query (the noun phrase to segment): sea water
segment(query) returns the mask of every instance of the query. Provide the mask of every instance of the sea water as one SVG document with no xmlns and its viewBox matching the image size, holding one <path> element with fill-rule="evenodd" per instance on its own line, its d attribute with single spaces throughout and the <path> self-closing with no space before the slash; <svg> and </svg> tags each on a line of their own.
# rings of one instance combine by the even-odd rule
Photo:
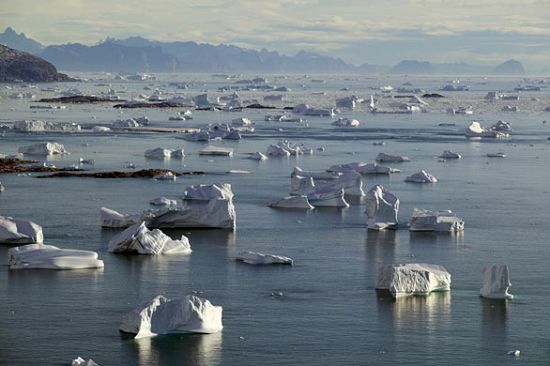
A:
<svg viewBox="0 0 550 366">
<path fill-rule="evenodd" d="M 427 99 L 429 112 L 406 115 L 372 115 L 363 106 L 354 111 L 342 110 L 342 116 L 360 119 L 362 126 L 348 129 L 331 127 L 332 118 L 307 117 L 307 124 L 264 122 L 264 116 L 281 110 L 246 110 L 242 112 L 196 111 L 191 121 L 167 121 L 175 110 L 118 110 L 107 104 L 68 105 L 66 110 L 40 111 L 28 109 L 32 101 L 5 98 L 14 90 L 3 91 L 1 124 L 23 119 L 74 122 L 89 126 L 147 114 L 153 126 L 198 127 L 243 116 L 253 120 L 257 132 L 238 141 L 214 141 L 212 145 L 235 148 L 234 157 L 199 157 L 198 153 L 207 144 L 176 139 L 174 134 L 133 133 L 24 134 L 6 130 L 0 138 L 0 153 L 14 154 L 19 146 L 45 141 L 62 142 L 71 155 L 46 159 L 59 167 L 73 165 L 81 157 L 95 160 L 96 165 L 83 167 L 92 171 L 122 170 L 125 162 L 134 162 L 138 168 L 167 168 L 179 171 L 203 171 L 205 175 L 183 175 L 174 182 L 158 182 L 151 179 L 37 178 L 38 174 L 1 174 L 0 180 L 7 189 L 0 195 L 0 214 L 34 221 L 44 227 L 45 244 L 96 251 L 105 263 L 105 269 L 69 271 L 7 269 L 7 246 L 0 247 L 0 365 L 62 365 L 79 356 L 92 358 L 101 365 L 202 365 L 359 364 L 390 365 L 399 364 L 456 365 L 549 364 L 550 285 L 547 280 L 550 228 L 550 127 L 541 122 L 550 116 L 542 110 L 550 104 L 550 90 L 521 94 L 520 101 L 485 102 L 482 97 L 490 90 L 512 90 L 519 78 L 470 78 L 471 92 L 444 93 L 442 100 Z M 147 209 L 149 200 L 159 196 L 180 197 L 188 185 L 217 182 L 232 184 L 237 215 L 237 230 L 165 230 L 173 239 L 186 234 L 194 251 L 188 257 L 115 255 L 107 252 L 108 240 L 119 231 L 100 228 L 99 210 L 102 205 L 127 214 Z M 331 165 L 358 161 L 373 162 L 379 152 L 410 156 L 411 163 L 387 164 L 402 171 L 396 175 L 364 177 L 364 190 L 379 183 L 397 195 L 401 202 L 398 231 L 367 231 L 364 201 L 355 201 L 346 209 L 319 208 L 306 212 L 268 208 L 270 202 L 289 194 L 291 172 L 296 165 L 307 170 L 325 170 Z M 193 292 L 223 307 L 223 332 L 209 335 L 170 335 L 138 340 L 120 334 L 118 328 L 123 314 L 159 294 L 178 299 Z M 441 264 L 452 274 L 452 292 L 394 300 L 374 291 L 378 267 L 383 264 L 409 262 Z M 399 86 L 404 79 L 330 76 L 324 85 L 312 84 L 307 77 L 293 75 L 276 78 L 277 84 L 292 87 L 281 106 L 306 102 L 319 107 L 332 106 L 335 98 L 353 94 L 367 98 L 381 85 Z M 142 93 L 144 85 L 190 96 L 209 90 L 212 96 L 229 94 L 214 91 L 230 82 L 205 75 L 160 75 L 156 82 L 111 82 L 124 98 Z M 414 208 L 451 209 L 466 222 L 465 232 L 457 234 L 410 233 L 405 226 Z M 491 264 L 509 264 L 514 299 L 504 303 L 479 298 L 483 266 Z M 253 161 L 246 159 L 246 153 L 262 151 L 282 138 L 314 148 L 314 155 Z M 462 135 L 471 120 L 479 120 L 486 128 L 501 119 L 511 122 L 514 130 L 510 139 L 471 141 Z M 251 266 L 234 261 L 237 253 L 248 250 L 285 255 L 294 259 L 294 266 Z M 157 147 L 186 149 L 184 160 L 153 161 L 143 158 L 144 150 Z M 438 177 L 438 184 L 405 184 L 405 177 L 423 169 Z M 413 85 L 433 92 L 448 80 L 444 78 L 407 78 Z M 75 84 L 54 84 L 62 90 L 77 87 L 89 95 L 107 89 L 92 80 Z M 452 116 L 445 113 L 447 106 L 473 105 L 474 116 Z M 461 153 L 464 159 L 442 162 L 436 157 L 448 149 Z M 191 89 L 181 91 L 167 85 L 170 80 L 193 81 Z M 242 98 L 258 99 L 272 92 L 242 91 Z M 519 113 L 499 112 L 504 104 L 520 104 Z M 490 152 L 505 152 L 504 160 L 485 157 Z M 234 169 L 251 171 L 243 175 L 225 174 Z M 506 353 L 518 349 L 522 352 L 518 359 Z M 374 141 L 385 141 L 385 146 L 373 146 Z M 38 97 L 55 93 L 35 91 Z M 101 75 L 83 75 L 92 78 L 109 78 Z M 311 95 L 324 90 L 327 95 Z"/>
</svg>

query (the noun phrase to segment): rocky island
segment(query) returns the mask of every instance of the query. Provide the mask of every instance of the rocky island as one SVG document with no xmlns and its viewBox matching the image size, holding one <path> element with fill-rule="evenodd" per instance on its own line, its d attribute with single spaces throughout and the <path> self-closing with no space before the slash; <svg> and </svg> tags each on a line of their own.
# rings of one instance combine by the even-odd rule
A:
<svg viewBox="0 0 550 366">
<path fill-rule="evenodd" d="M 32 55 L 28 53 L 19 51 L 0 44 L 0 82 L 46 82 L 69 81 L 75 80 L 62 73 L 58 73 L 54 65 L 38 57 Z"/>
</svg>

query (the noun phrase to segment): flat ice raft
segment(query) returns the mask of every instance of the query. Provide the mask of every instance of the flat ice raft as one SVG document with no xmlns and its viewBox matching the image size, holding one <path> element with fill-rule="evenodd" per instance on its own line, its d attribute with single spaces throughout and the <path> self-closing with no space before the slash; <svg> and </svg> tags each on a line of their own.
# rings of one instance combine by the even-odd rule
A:
<svg viewBox="0 0 550 366">
<path fill-rule="evenodd" d="M 109 243 L 109 252 L 118 253 L 159 254 L 180 254 L 184 255 L 192 253 L 188 238 L 182 235 L 181 240 L 174 240 L 162 232 L 161 230 L 155 229 L 151 231 L 146 226 L 144 222 L 140 224 L 136 224 L 128 228 L 111 239 Z"/>
<path fill-rule="evenodd" d="M 437 211 L 433 211 L 415 208 L 409 223 L 409 230 L 412 231 L 439 232 L 456 232 L 464 230 L 464 221 L 457 216 L 456 214 L 449 210 Z"/>
<path fill-rule="evenodd" d="M 244 263 L 251 264 L 259 265 L 264 264 L 286 264 L 293 265 L 293 260 L 289 257 L 270 254 L 263 254 L 263 253 L 247 251 L 248 252 L 243 252 L 237 255 L 236 260 L 241 261 Z"/>
<path fill-rule="evenodd" d="M 23 244 L 42 243 L 43 237 L 42 227 L 34 222 L 17 219 L 10 217 L 0 216 L 0 244 Z"/>
<path fill-rule="evenodd" d="M 422 264 L 413 263 L 409 264 L 395 264 L 385 265 L 379 268 L 378 277 L 378 282 L 375 289 L 388 290 L 394 298 L 416 295 L 427 295 L 434 292 L 450 291 L 451 277 L 450 273 L 442 266 L 430 264 Z"/>
<path fill-rule="evenodd" d="M 103 261 L 98 259 L 98 254 L 92 251 L 65 249 L 61 249 L 55 246 L 38 244 L 31 244 L 13 248 L 8 251 L 8 264 L 10 269 L 74 269 L 101 268 L 105 267 Z"/>
<path fill-rule="evenodd" d="M 135 334 L 135 339 L 155 336 L 161 334 L 184 333 L 216 333 L 222 330 L 222 307 L 213 305 L 208 300 L 192 295 L 188 295 L 184 298 L 180 300 L 172 300 L 160 295 L 150 301 L 126 314 L 123 318 L 119 329 L 123 332 Z"/>
</svg>

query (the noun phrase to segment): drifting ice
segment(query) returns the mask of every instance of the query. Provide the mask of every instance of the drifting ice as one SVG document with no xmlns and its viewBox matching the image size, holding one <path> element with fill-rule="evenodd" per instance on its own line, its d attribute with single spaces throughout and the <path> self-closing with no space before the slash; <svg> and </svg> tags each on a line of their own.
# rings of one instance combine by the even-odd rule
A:
<svg viewBox="0 0 550 366">
<path fill-rule="evenodd" d="M 410 160 L 408 157 L 404 156 L 400 156 L 390 155 L 383 153 L 379 153 L 376 158 L 377 163 L 378 162 L 409 162 Z"/>
<path fill-rule="evenodd" d="M 19 153 L 30 155 L 54 155 L 69 154 L 65 149 L 64 145 L 59 143 L 53 142 L 46 142 L 42 143 L 20 147 L 18 150 Z"/>
<path fill-rule="evenodd" d="M 0 216 L 0 244 L 24 244 L 43 243 L 43 234 L 42 227 L 34 222 L 17 219 L 10 217 Z"/>
<path fill-rule="evenodd" d="M 303 209 L 309 210 L 315 208 L 309 202 L 307 196 L 303 195 L 297 195 L 293 196 L 285 197 L 277 201 L 270 204 L 269 206 L 275 208 Z"/>
<path fill-rule="evenodd" d="M 293 265 L 293 260 L 289 257 L 270 254 L 263 254 L 263 253 L 247 251 L 248 252 L 242 252 L 237 255 L 236 260 L 241 261 L 248 264 L 253 264 L 257 265 L 264 264 L 286 264 Z"/>
<path fill-rule="evenodd" d="M 378 277 L 377 289 L 388 290 L 394 298 L 415 295 L 427 295 L 432 292 L 449 291 L 451 282 L 451 275 L 443 266 L 428 264 L 414 264 L 395 264 L 385 265 L 379 268 Z"/>
<path fill-rule="evenodd" d="M 191 249 L 188 238 L 182 235 L 181 240 L 173 240 L 159 229 L 155 229 L 151 231 L 146 227 L 145 223 L 136 224 L 128 228 L 114 237 L 109 241 L 108 248 L 109 252 L 118 253 L 159 254 L 191 254 Z"/>
<path fill-rule="evenodd" d="M 65 249 L 61 249 L 51 245 L 35 244 L 31 244 L 13 248 L 8 251 L 8 264 L 10 269 L 75 269 L 98 268 L 103 268 L 104 265 L 102 260 L 98 260 L 98 254 L 92 251 Z"/>
<path fill-rule="evenodd" d="M 491 299 L 512 299 L 513 295 L 509 294 L 508 290 L 511 285 L 509 278 L 509 270 L 507 265 L 493 265 L 483 268 L 483 286 L 480 291 L 480 296 Z"/>
<path fill-rule="evenodd" d="M 369 229 L 376 230 L 380 230 L 388 228 L 395 228 L 398 223 L 397 216 L 399 208 L 399 199 L 390 192 L 386 190 L 380 185 L 376 185 L 367 192 L 366 199 L 366 203 L 367 225 Z"/>
<path fill-rule="evenodd" d="M 407 177 L 404 182 L 419 183 L 435 183 L 438 181 L 436 177 L 430 174 L 423 170 L 421 170 L 421 171 L 412 175 Z"/>
<path fill-rule="evenodd" d="M 455 215 L 456 214 L 449 210 L 439 211 L 433 211 L 415 208 L 409 224 L 409 231 L 420 231 L 451 232 L 455 232 L 464 230 L 464 221 Z"/>
</svg>

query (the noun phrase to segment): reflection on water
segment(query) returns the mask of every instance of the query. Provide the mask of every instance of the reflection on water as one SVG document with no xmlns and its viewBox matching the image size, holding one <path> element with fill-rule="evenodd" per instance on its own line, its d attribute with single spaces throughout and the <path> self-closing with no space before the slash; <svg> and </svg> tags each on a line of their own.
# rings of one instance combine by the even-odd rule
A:
<svg viewBox="0 0 550 366">
<path fill-rule="evenodd" d="M 492 348 L 499 352 L 506 352 L 507 326 L 507 301 L 486 299 L 480 297 L 480 300 L 482 308 L 482 319 L 481 326 L 482 338 L 486 344 L 487 348 Z"/>
<path fill-rule="evenodd" d="M 221 364 L 222 332 L 213 334 L 175 334 L 144 338 L 136 340 L 132 340 L 122 341 L 121 346 L 124 354 L 123 359 L 129 359 L 134 361 L 127 364 L 142 365 L 216 365 Z"/>
<path fill-rule="evenodd" d="M 448 232 L 443 233 L 433 232 L 410 232 L 410 240 L 411 246 L 415 244 L 423 244 L 425 243 L 441 245 L 462 245 L 464 242 L 464 231 L 457 232 Z"/>
<path fill-rule="evenodd" d="M 374 268 L 383 263 L 393 263 L 395 260 L 395 254 L 398 244 L 399 244 L 397 232 L 396 230 L 383 230 L 379 231 L 373 230 L 367 230 L 366 245 L 367 264 L 371 267 Z"/>
</svg>

